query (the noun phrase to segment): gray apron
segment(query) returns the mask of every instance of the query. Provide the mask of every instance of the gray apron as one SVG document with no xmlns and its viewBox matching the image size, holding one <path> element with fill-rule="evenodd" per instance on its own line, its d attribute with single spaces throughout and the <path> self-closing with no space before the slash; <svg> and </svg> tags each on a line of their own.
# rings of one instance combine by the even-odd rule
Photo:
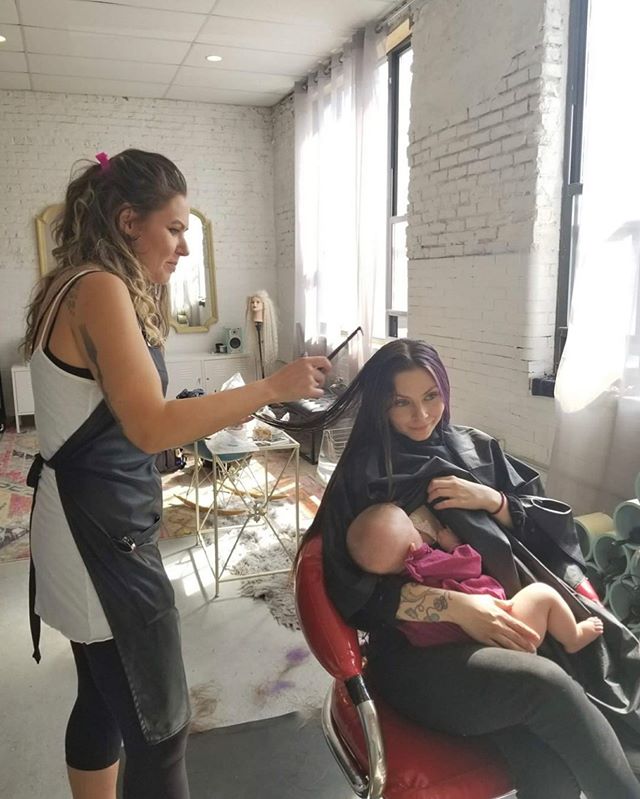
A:
<svg viewBox="0 0 640 799">
<path fill-rule="evenodd" d="M 182 656 L 178 613 L 174 603 L 174 592 L 163 566 L 157 544 L 162 512 L 162 486 L 155 464 L 155 456 L 144 453 L 128 440 L 103 400 L 88 418 L 46 463 L 54 472 L 63 509 L 72 534 L 108 620 L 127 678 L 145 740 L 151 744 L 159 743 L 175 734 L 188 723 L 190 716 L 188 694 Z M 35 660 L 40 661 L 39 644 L 40 620 L 35 611 L 35 572 L 32 561 L 30 580 L 30 616 Z M 34 489 L 34 506 L 37 499 L 37 485 L 44 460 L 37 455 L 26 482 Z M 160 375 L 164 394 L 167 384 L 167 373 L 160 348 L 149 348 Z"/>
</svg>

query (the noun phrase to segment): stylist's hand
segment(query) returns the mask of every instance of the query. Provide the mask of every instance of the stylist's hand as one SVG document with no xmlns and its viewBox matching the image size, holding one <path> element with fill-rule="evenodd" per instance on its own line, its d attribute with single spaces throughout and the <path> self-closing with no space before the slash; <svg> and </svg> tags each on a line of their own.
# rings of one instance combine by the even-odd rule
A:
<svg viewBox="0 0 640 799">
<path fill-rule="evenodd" d="M 468 481 L 454 476 L 432 478 L 427 489 L 427 499 L 430 505 L 435 503 L 434 507 L 438 510 L 442 510 L 450 508 L 457 508 L 471 510 L 484 510 L 490 513 L 494 513 L 501 503 L 501 495 L 499 491 L 488 486 Z"/>
<path fill-rule="evenodd" d="M 537 633 L 511 615 L 512 601 L 499 599 L 486 595 L 468 595 L 458 594 L 456 604 L 454 621 L 470 636 L 475 640 L 486 645 L 533 653 L 541 641 Z"/>
<path fill-rule="evenodd" d="M 266 379 L 273 396 L 273 402 L 284 402 L 297 400 L 303 398 L 314 398 L 322 396 L 326 374 L 331 370 L 331 362 L 323 356 L 311 356 L 309 357 L 302 357 L 285 366 Z"/>
</svg>

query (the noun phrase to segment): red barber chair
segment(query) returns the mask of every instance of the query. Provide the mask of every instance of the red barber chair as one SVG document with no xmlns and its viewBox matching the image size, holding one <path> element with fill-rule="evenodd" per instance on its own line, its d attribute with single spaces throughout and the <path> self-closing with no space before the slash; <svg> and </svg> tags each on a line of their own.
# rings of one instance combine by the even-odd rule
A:
<svg viewBox="0 0 640 799">
<path fill-rule="evenodd" d="M 363 661 L 356 631 L 346 625 L 328 598 L 324 587 L 321 537 L 315 537 L 304 545 L 297 565 L 295 590 L 297 611 L 303 632 L 312 651 L 322 666 L 334 679 L 324 703 L 322 722 L 327 743 L 356 794 L 367 799 L 501 799 L 515 795 L 511 781 L 503 765 L 483 742 L 427 731 L 396 713 L 379 698 L 370 698 L 363 676 Z"/>
</svg>

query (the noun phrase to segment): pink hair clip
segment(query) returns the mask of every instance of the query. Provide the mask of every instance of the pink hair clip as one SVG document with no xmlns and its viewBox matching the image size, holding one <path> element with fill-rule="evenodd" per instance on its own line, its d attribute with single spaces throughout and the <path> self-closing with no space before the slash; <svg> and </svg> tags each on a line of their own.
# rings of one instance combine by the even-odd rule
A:
<svg viewBox="0 0 640 799">
<path fill-rule="evenodd" d="M 109 168 L 110 164 L 110 160 L 108 156 L 105 152 L 101 152 L 95 155 L 96 160 L 100 163 L 101 169 L 104 172 Z"/>
</svg>

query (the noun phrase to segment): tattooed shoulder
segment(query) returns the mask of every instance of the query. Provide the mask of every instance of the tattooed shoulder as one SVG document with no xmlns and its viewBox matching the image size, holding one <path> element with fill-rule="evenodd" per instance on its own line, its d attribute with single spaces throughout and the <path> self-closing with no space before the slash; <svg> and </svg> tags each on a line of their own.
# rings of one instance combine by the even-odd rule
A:
<svg viewBox="0 0 640 799">
<path fill-rule="evenodd" d="M 78 292 L 78 284 L 76 280 L 66 294 L 65 301 L 66 306 L 71 316 L 74 316 L 75 314 Z"/>
</svg>

